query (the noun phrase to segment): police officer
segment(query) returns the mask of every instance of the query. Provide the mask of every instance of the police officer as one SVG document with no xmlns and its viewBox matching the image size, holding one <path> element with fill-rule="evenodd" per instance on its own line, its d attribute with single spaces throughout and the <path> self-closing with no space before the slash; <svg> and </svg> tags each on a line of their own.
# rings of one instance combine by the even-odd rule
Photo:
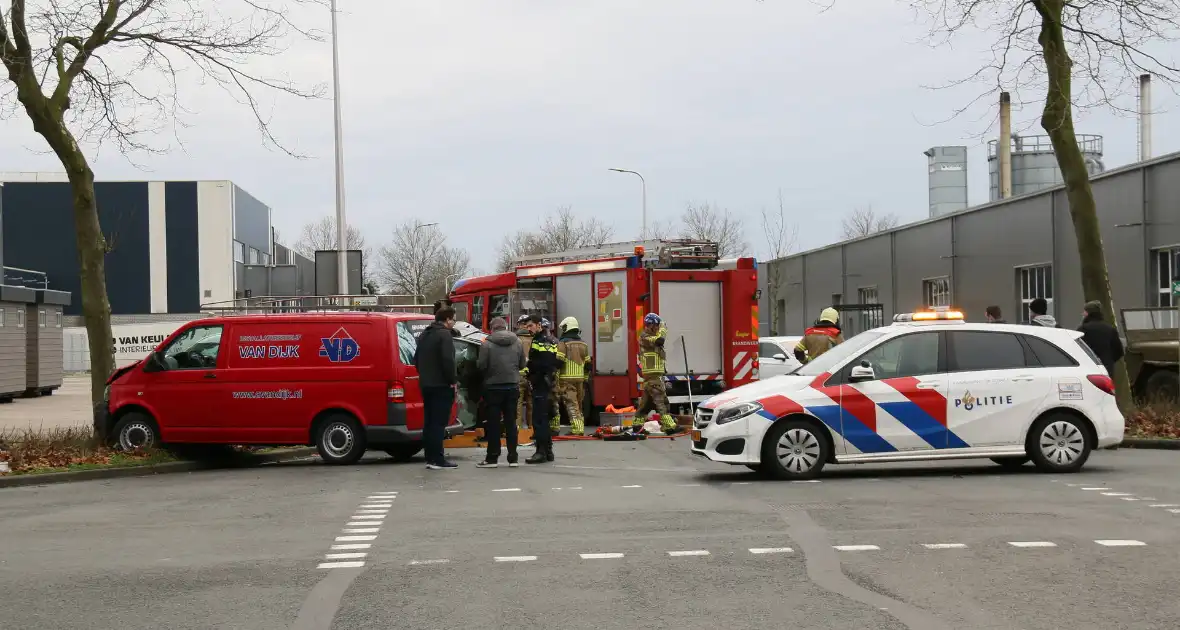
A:
<svg viewBox="0 0 1180 630">
<path fill-rule="evenodd" d="M 560 413 L 556 387 L 550 397 L 551 412 L 550 425 L 550 429 L 553 435 L 560 435 Z M 556 345 L 558 341 L 552 330 L 552 324 L 547 318 L 541 317 L 541 334 L 546 338 L 549 343 Z"/>
<path fill-rule="evenodd" d="M 567 317 L 560 323 L 561 337 L 557 344 L 557 355 L 562 364 L 556 391 L 556 398 L 559 404 L 564 405 L 570 418 L 571 430 L 572 435 L 584 435 L 584 421 L 582 413 L 584 398 L 584 384 L 589 376 L 587 368 L 591 361 L 589 346 L 581 340 L 578 322 L 575 317 Z"/>
<path fill-rule="evenodd" d="M 552 434 L 549 429 L 546 416 L 551 407 L 551 397 L 559 365 L 556 345 L 542 334 L 540 317 L 532 315 L 527 325 L 533 337 L 527 360 L 528 379 L 531 385 L 534 440 L 536 450 L 533 456 L 526 460 L 526 464 L 539 464 L 554 461 Z"/>
<path fill-rule="evenodd" d="M 665 433 L 671 434 L 677 432 L 677 425 L 669 412 L 664 376 L 666 372 L 666 353 L 664 348 L 667 335 L 667 329 L 661 317 L 655 313 L 648 313 L 644 319 L 644 328 L 640 335 L 640 362 L 642 379 L 642 396 L 636 412 L 634 423 L 641 427 L 645 416 L 654 408 L 660 415 L 660 424 Z"/>
<path fill-rule="evenodd" d="M 519 428 L 525 428 L 531 425 L 532 419 L 532 399 L 531 388 L 528 378 L 527 364 L 525 369 L 521 370 L 520 391 L 517 407 L 517 420 Z M 517 321 L 516 335 L 520 338 L 521 344 L 525 352 L 526 362 L 533 339 L 533 333 L 528 329 L 529 315 L 521 315 Z"/>
</svg>

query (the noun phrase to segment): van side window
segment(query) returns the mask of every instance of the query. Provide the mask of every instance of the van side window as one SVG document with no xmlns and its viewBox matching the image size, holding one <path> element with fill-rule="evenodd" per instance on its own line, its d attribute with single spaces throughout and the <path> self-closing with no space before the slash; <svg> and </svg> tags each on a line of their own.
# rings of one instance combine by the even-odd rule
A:
<svg viewBox="0 0 1180 630">
<path fill-rule="evenodd" d="M 407 366 L 411 366 L 415 365 L 415 356 L 417 348 L 417 340 L 419 336 L 431 322 L 426 320 L 397 321 L 398 351 L 401 364 Z"/>
<path fill-rule="evenodd" d="M 163 362 L 168 370 L 203 369 L 212 369 L 216 368 L 222 334 L 222 326 L 218 325 L 198 326 L 185 330 L 166 347 L 162 353 Z"/>
</svg>

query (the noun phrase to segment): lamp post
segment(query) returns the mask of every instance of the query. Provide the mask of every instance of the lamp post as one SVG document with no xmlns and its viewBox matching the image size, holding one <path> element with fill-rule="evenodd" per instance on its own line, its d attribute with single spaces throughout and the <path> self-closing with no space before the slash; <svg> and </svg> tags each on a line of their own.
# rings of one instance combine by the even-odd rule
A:
<svg viewBox="0 0 1180 630">
<path fill-rule="evenodd" d="M 634 174 L 641 180 L 642 194 L 642 221 L 641 240 L 646 240 L 647 236 L 647 220 L 646 197 L 646 183 L 644 178 L 639 172 L 632 170 L 615 168 L 607 169 L 614 172 Z"/>
<path fill-rule="evenodd" d="M 340 98 L 339 58 L 338 45 L 337 10 L 336 0 L 330 0 L 332 49 L 333 78 L 334 132 L 335 162 L 336 222 L 338 262 L 338 290 L 340 295 L 348 295 L 348 273 L 346 261 L 347 245 L 346 239 L 347 229 L 345 210 L 344 173 L 342 139 L 342 120 Z"/>
</svg>

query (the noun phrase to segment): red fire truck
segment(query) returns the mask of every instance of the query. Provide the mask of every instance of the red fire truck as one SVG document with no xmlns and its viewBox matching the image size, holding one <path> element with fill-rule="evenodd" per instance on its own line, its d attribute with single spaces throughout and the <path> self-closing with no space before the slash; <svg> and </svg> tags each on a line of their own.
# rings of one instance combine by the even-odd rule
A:
<svg viewBox="0 0 1180 630">
<path fill-rule="evenodd" d="M 757 262 L 752 258 L 719 260 L 716 242 L 684 240 L 648 240 L 517 258 L 511 271 L 459 280 L 449 296 L 460 319 L 485 330 L 493 317 L 505 317 L 511 327 L 521 314 L 538 314 L 556 325 L 570 315 L 579 321 L 583 340 L 590 345 L 594 363 L 589 397 L 594 408 L 629 406 L 639 396 L 638 335 L 645 314 L 656 311 L 665 319 L 669 331 L 666 346 L 670 404 L 678 410 L 691 412 L 690 403 L 758 379 L 758 309 Z"/>
</svg>

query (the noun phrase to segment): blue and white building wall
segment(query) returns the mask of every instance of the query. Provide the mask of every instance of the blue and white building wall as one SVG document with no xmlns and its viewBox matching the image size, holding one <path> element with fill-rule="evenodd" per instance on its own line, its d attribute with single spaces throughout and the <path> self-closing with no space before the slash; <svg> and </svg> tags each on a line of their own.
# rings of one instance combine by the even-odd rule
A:
<svg viewBox="0 0 1180 630">
<path fill-rule="evenodd" d="M 244 264 L 270 264 L 273 254 L 271 208 L 228 180 L 207 181 L 96 182 L 100 220 L 111 250 L 106 257 L 108 293 L 113 315 L 196 314 L 203 304 L 231 301 L 239 296 Z M 3 224 L 0 240 L 5 265 L 46 271 L 51 288 L 72 292 L 75 297 L 66 313 L 75 316 L 81 313 L 79 269 L 69 187 L 63 173 L 8 174 L 0 173 L 0 208 Z"/>
</svg>

